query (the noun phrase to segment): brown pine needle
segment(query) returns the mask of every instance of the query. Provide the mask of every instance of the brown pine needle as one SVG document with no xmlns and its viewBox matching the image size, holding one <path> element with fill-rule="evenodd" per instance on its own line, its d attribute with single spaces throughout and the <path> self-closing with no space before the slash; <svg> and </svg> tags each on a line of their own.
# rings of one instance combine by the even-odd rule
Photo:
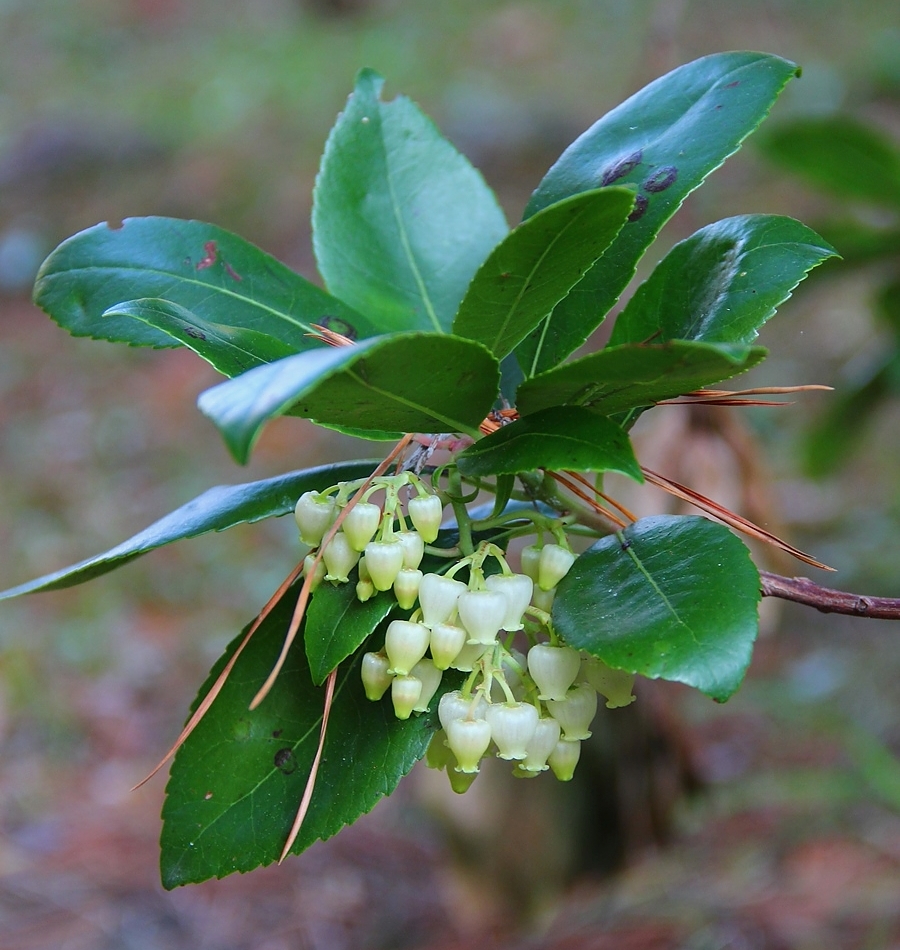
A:
<svg viewBox="0 0 900 950">
<path fill-rule="evenodd" d="M 413 438 L 412 434 L 407 433 L 397 444 L 392 451 L 376 468 L 343 509 L 324 537 L 316 553 L 313 564 L 304 580 L 292 618 L 279 656 L 268 677 L 251 702 L 249 709 L 254 710 L 263 700 L 270 690 L 281 670 L 301 624 L 310 597 L 315 568 L 322 558 L 324 549 L 336 534 L 348 513 L 361 499 L 373 480 L 383 474 L 395 459 L 401 456 Z"/>
<path fill-rule="evenodd" d="M 582 484 L 599 497 L 615 508 L 633 523 L 639 518 L 623 505 L 600 490 L 581 474 L 566 469 L 565 475 Z"/>
<path fill-rule="evenodd" d="M 153 777 L 178 750 L 202 719 L 222 689 L 240 655 L 260 625 L 297 578 L 302 570 L 303 565 L 302 560 L 285 579 L 260 612 L 211 688 L 187 722 L 173 745 L 151 772 L 131 789 L 133 791 L 141 787 Z"/>
<path fill-rule="evenodd" d="M 354 341 L 346 336 L 321 325 L 315 324 L 311 324 L 312 329 L 318 332 L 306 334 L 310 338 L 316 339 L 331 346 L 336 347 L 354 345 Z"/>
<path fill-rule="evenodd" d="M 661 401 L 658 405 L 677 405 L 706 404 L 728 406 L 775 406 L 790 405 L 791 403 L 781 401 L 749 399 L 744 397 L 789 394 L 810 391 L 832 391 L 833 387 L 817 384 L 808 384 L 804 385 L 776 387 L 760 387 L 737 391 L 717 390 L 708 389 L 692 391 L 674 399 Z"/>
<path fill-rule="evenodd" d="M 318 748 L 310 771 L 302 798 L 290 832 L 277 863 L 280 865 L 289 853 L 300 831 L 309 807 L 314 789 L 323 751 L 329 717 L 333 702 L 337 668 L 330 673 L 326 682 L 326 690 Z"/>
<path fill-rule="evenodd" d="M 649 482 L 667 491 L 674 496 L 690 503 L 737 530 L 780 549 L 809 565 L 828 571 L 836 570 L 794 547 L 776 536 L 700 493 L 664 476 L 642 467 L 642 471 Z"/>
<path fill-rule="evenodd" d="M 602 506 L 593 498 L 581 490 L 576 483 L 575 485 L 561 473 L 550 470 L 545 470 L 548 475 L 572 493 L 584 501 L 597 513 L 622 529 L 626 528 L 628 525 L 612 512 Z M 591 485 L 591 492 L 595 491 Z"/>
</svg>

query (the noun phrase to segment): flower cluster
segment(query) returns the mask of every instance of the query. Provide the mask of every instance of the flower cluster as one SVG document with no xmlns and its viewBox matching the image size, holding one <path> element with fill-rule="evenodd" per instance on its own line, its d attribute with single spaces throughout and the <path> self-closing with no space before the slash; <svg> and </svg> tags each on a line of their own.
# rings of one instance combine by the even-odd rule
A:
<svg viewBox="0 0 900 950">
<path fill-rule="evenodd" d="M 345 507 L 339 530 L 306 560 L 306 572 L 313 572 L 313 582 L 347 583 L 353 567 L 358 567 L 357 596 L 363 602 L 379 592 L 392 591 L 398 605 L 410 616 L 388 623 L 383 649 L 363 655 L 360 673 L 367 698 L 377 702 L 389 692 L 396 718 L 403 720 L 432 709 L 446 669 L 468 674 L 461 688 L 443 692 L 436 707 L 441 726 L 428 749 L 427 764 L 447 771 L 453 789 L 463 793 L 477 776 L 480 761 L 489 753 L 514 763 L 514 775 L 530 778 L 549 768 L 560 781 L 571 780 L 598 706 L 598 692 L 611 709 L 631 703 L 634 678 L 564 644 L 552 627 L 550 612 L 557 585 L 576 560 L 561 531 L 553 543 L 532 543 L 521 551 L 521 574 L 511 570 L 502 547 L 483 541 L 470 555 L 456 557 L 443 570 L 423 573 L 420 567 L 428 546 L 437 539 L 444 509 L 440 498 L 412 473 L 377 478 L 351 506 L 349 499 L 354 485 L 341 484 L 323 493 L 307 492 L 297 503 L 295 514 L 303 541 L 317 549 Z M 412 493 L 404 515 L 399 493 L 405 488 Z M 384 492 L 383 508 L 368 500 L 379 490 Z M 518 640 L 527 649 L 523 653 L 514 645 Z"/>
</svg>

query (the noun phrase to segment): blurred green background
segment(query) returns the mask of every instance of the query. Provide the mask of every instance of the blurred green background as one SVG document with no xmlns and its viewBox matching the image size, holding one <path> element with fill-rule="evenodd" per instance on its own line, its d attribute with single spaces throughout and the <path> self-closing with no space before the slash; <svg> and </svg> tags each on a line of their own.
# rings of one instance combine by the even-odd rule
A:
<svg viewBox="0 0 900 950">
<path fill-rule="evenodd" d="M 579 863 L 569 854 L 547 859 L 547 885 L 494 859 L 507 887 L 480 887 L 490 863 L 459 829 L 486 823 L 498 835 L 530 821 L 549 839 L 562 832 L 526 802 L 532 789 L 502 789 L 503 816 L 480 796 L 447 803 L 415 776 L 397 799 L 336 841 L 274 871 L 165 896 L 154 869 L 162 779 L 129 793 L 174 739 L 198 683 L 223 646 L 256 611 L 293 564 L 295 535 L 286 520 L 181 543 L 84 587 L 0 604 L 0 927 L 7 947 L 450 947 L 478 929 L 480 946 L 510 945 L 517 927 L 542 928 L 565 892 L 572 945 L 656 947 L 895 946 L 900 937 L 900 732 L 896 689 L 900 627 L 788 609 L 770 621 L 748 684 L 725 709 L 672 689 L 647 694 L 648 721 L 687 758 L 676 784 L 706 787 L 690 804 L 674 789 L 663 835 L 628 828 L 643 807 L 620 768 L 605 789 L 609 813 L 627 814 L 613 853 L 629 870 L 571 891 Z M 308 222 L 317 157 L 359 67 L 369 65 L 387 76 L 386 94 L 408 93 L 482 170 L 514 223 L 531 190 L 562 149 L 596 118 L 653 78 L 700 55 L 727 49 L 761 49 L 803 65 L 764 128 L 787 128 L 804 117 L 848 114 L 871 123 L 900 144 L 900 11 L 895 0 L 556 0 L 552 2 L 380 0 L 0 0 L 0 586 L 7 587 L 110 547 L 213 484 L 248 480 L 356 454 L 358 445 L 290 419 L 272 425 L 248 468 L 237 470 L 193 400 L 217 375 L 189 352 L 138 350 L 69 337 L 29 303 L 30 283 L 43 256 L 68 235 L 95 222 L 151 213 L 196 218 L 235 230 L 315 280 Z M 832 396 L 804 396 L 791 408 L 744 412 L 739 435 L 723 436 L 697 486 L 717 484 L 794 541 L 841 570 L 824 581 L 868 593 L 900 596 L 900 400 L 887 391 L 845 465 L 814 480 L 803 473 L 803 443 Z M 761 336 L 773 352 L 752 383 L 849 385 L 892 341 L 872 312 L 872 295 L 899 272 L 896 254 L 857 267 L 832 262 L 800 289 Z M 752 140 L 684 206 L 648 257 L 655 262 L 674 241 L 725 215 L 759 211 L 794 215 L 809 223 L 841 216 L 887 231 L 898 228 L 896 211 L 828 196 L 769 162 Z M 611 715 L 599 757 L 622 754 Z M 749 447 L 756 469 L 730 467 L 737 441 Z M 665 442 L 665 421 L 642 434 L 648 453 Z M 589 812 L 590 785 L 559 806 Z M 772 569 L 803 574 L 803 566 L 777 563 Z"/>
</svg>

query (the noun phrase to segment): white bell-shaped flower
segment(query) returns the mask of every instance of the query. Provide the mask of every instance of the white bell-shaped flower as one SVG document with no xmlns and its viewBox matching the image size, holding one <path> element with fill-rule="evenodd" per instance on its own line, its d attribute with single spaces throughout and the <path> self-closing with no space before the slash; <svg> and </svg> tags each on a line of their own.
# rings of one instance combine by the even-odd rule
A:
<svg viewBox="0 0 900 950">
<path fill-rule="evenodd" d="M 460 593 L 457 606 L 460 622 L 469 634 L 468 643 L 494 644 L 507 612 L 507 599 L 500 591 L 484 590 L 477 591 L 466 590 Z"/>
<path fill-rule="evenodd" d="M 441 623 L 432 626 L 430 644 L 431 655 L 436 667 L 441 670 L 448 669 L 456 659 L 465 645 L 468 635 L 464 629 L 455 624 Z"/>
<path fill-rule="evenodd" d="M 365 556 L 366 566 L 375 589 L 381 591 L 386 591 L 391 589 L 398 574 L 403 565 L 404 552 L 403 547 L 398 541 L 370 541 L 365 547 Z"/>
<path fill-rule="evenodd" d="M 390 662 L 390 671 L 397 675 L 408 675 L 414 666 L 422 659 L 428 647 L 430 632 L 423 624 L 402 620 L 394 620 L 389 624 L 385 637 L 385 651 Z"/>
<path fill-rule="evenodd" d="M 424 555 L 424 541 L 421 535 L 415 531 L 401 531 L 394 534 L 395 540 L 403 546 L 403 567 L 414 570 L 419 568 Z"/>
<path fill-rule="evenodd" d="M 382 518 L 382 511 L 380 507 L 368 502 L 359 502 L 347 512 L 341 527 L 354 551 L 360 552 L 364 551 L 368 543 L 374 536 Z"/>
<path fill-rule="evenodd" d="M 539 718 L 539 713 L 535 706 L 528 703 L 497 703 L 488 706 L 486 718 L 491 728 L 491 736 L 497 746 L 499 757 L 508 760 L 524 760 L 527 756 L 527 746 L 533 737 Z"/>
<path fill-rule="evenodd" d="M 477 719 L 451 719 L 445 728 L 447 733 L 447 742 L 457 761 L 456 770 L 465 773 L 478 773 L 480 761 L 491 743 L 491 727 L 485 718 Z"/>
<path fill-rule="evenodd" d="M 440 684 L 442 677 L 442 671 L 436 667 L 431 659 L 423 658 L 411 669 L 411 675 L 419 679 L 422 685 L 421 693 L 412 710 L 418 712 L 427 712 L 430 703 Z"/>
<path fill-rule="evenodd" d="M 470 718 L 483 718 L 488 705 L 481 694 L 465 697 L 458 689 L 444 693 L 440 700 L 438 708 L 438 716 L 442 727 L 446 731 L 448 723 L 453 719 Z"/>
<path fill-rule="evenodd" d="M 422 689 L 422 682 L 415 675 L 398 675 L 392 680 L 391 689 L 391 696 L 396 718 L 404 721 L 409 718 L 419 699 Z"/>
<path fill-rule="evenodd" d="M 393 678 L 389 671 L 390 663 L 385 655 L 372 652 L 368 652 L 363 655 L 361 666 L 361 676 L 366 696 L 369 700 L 374 701 L 380 700 L 391 684 Z"/>
<path fill-rule="evenodd" d="M 542 548 L 536 544 L 532 544 L 523 548 L 520 554 L 520 561 L 522 573 L 531 578 L 536 586 L 538 582 L 540 556 Z"/>
<path fill-rule="evenodd" d="M 323 549 L 323 558 L 327 571 L 325 579 L 342 583 L 347 583 L 349 579 L 349 573 L 359 560 L 360 554 L 352 548 L 346 536 L 343 531 L 338 531 Z"/>
<path fill-rule="evenodd" d="M 559 722 L 551 717 L 542 717 L 538 721 L 532 738 L 526 747 L 527 756 L 518 766 L 526 772 L 536 773 L 548 769 L 547 759 L 556 747 L 561 735 L 561 728 Z"/>
<path fill-rule="evenodd" d="M 544 591 L 540 587 L 535 586 L 533 591 L 531 603 L 536 608 L 543 611 L 549 615 L 552 611 L 553 604 L 556 594 L 556 587 L 552 588 L 548 591 Z"/>
<path fill-rule="evenodd" d="M 583 657 L 581 672 L 582 677 L 599 693 L 606 699 L 606 707 L 610 709 L 620 708 L 628 705 L 637 699 L 632 692 L 635 679 L 635 674 L 609 667 L 601 661 L 593 657 Z"/>
<path fill-rule="evenodd" d="M 420 584 L 419 591 L 419 601 L 423 616 L 421 621 L 427 626 L 448 622 L 456 609 L 458 600 L 462 592 L 467 589 L 465 584 L 452 578 L 448 578 L 434 573 L 426 573 Z"/>
<path fill-rule="evenodd" d="M 307 577 L 310 573 L 314 574 L 310 583 L 310 591 L 314 591 L 325 578 L 327 572 L 326 565 L 321 557 L 316 562 L 316 555 L 312 553 L 304 557 L 303 576 Z"/>
<path fill-rule="evenodd" d="M 563 731 L 563 737 L 567 740 L 583 740 L 590 737 L 590 725 L 596 715 L 598 703 L 596 692 L 589 683 L 581 683 L 568 690 L 565 700 L 547 700 L 547 706 L 551 716 L 559 722 Z"/>
<path fill-rule="evenodd" d="M 574 681 L 580 669 L 581 659 L 578 652 L 566 646 L 554 646 L 545 642 L 531 647 L 527 656 L 528 671 L 538 687 L 540 700 L 565 700 L 567 691 Z"/>
<path fill-rule="evenodd" d="M 463 672 L 471 672 L 475 667 L 478 662 L 484 655 L 492 650 L 492 644 L 487 645 L 480 643 L 466 642 L 455 658 L 450 664 L 450 668 Z"/>
<path fill-rule="evenodd" d="M 576 559 L 575 554 L 566 548 L 558 544 L 545 544 L 541 550 L 538 569 L 538 585 L 541 589 L 546 591 L 554 588 L 567 573 Z"/>
<path fill-rule="evenodd" d="M 532 579 L 524 574 L 517 574 L 503 575 L 489 575 L 485 580 L 485 584 L 488 590 L 497 591 L 503 594 L 507 602 L 507 611 L 501 629 L 511 632 L 523 629 L 523 616 L 526 609 L 530 604 L 534 586 Z"/>
<path fill-rule="evenodd" d="M 556 778 L 560 781 L 571 781 L 581 753 L 581 741 L 560 739 L 549 756 L 547 761 Z"/>
<path fill-rule="evenodd" d="M 314 491 L 308 491 L 301 495 L 296 504 L 294 511 L 294 515 L 300 534 L 301 541 L 312 547 L 317 547 L 336 517 L 337 510 L 334 498 Z"/>
<path fill-rule="evenodd" d="M 422 571 L 409 569 L 404 567 L 398 572 L 393 585 L 393 592 L 401 609 L 408 610 L 412 608 L 418 596 L 419 587 L 423 576 Z"/>
<path fill-rule="evenodd" d="M 421 536 L 425 543 L 431 543 L 437 539 L 443 515 L 443 507 L 439 497 L 435 495 L 415 496 L 408 503 L 408 514 L 416 530 Z"/>
</svg>

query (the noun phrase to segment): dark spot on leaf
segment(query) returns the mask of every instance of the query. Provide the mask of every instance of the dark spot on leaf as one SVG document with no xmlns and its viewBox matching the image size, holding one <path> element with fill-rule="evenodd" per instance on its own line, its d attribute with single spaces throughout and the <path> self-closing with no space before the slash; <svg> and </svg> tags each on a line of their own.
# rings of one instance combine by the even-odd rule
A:
<svg viewBox="0 0 900 950">
<path fill-rule="evenodd" d="M 292 774 L 296 769 L 298 764 L 295 756 L 291 748 L 286 747 L 277 751 L 274 756 L 274 764 L 283 774 L 288 775 Z"/>
<path fill-rule="evenodd" d="M 649 204 L 648 199 L 645 195 L 639 194 L 636 197 L 633 211 L 630 214 L 627 219 L 630 223 L 638 220 L 643 216 L 647 209 Z"/>
<path fill-rule="evenodd" d="M 642 162 L 642 149 L 639 149 L 605 169 L 601 176 L 600 182 L 601 186 L 607 186 L 618 180 L 626 175 Z"/>
<path fill-rule="evenodd" d="M 724 89 L 725 88 L 733 88 L 739 85 L 741 81 L 737 80 L 725 85 Z"/>
<path fill-rule="evenodd" d="M 184 258 L 183 263 L 184 266 L 189 267 L 192 265 L 192 258 L 189 256 Z"/>
<path fill-rule="evenodd" d="M 189 326 L 185 328 L 185 333 L 191 338 L 200 340 L 205 341 L 207 338 L 203 332 L 196 328 Z"/>
<path fill-rule="evenodd" d="M 226 273 L 233 279 L 236 281 L 242 281 L 243 278 L 226 262 L 223 262 Z"/>
<path fill-rule="evenodd" d="M 650 193 L 658 193 L 663 191 L 670 187 L 676 180 L 678 175 L 678 171 L 676 167 L 672 165 L 662 167 L 646 179 L 643 184 L 643 188 Z"/>
<path fill-rule="evenodd" d="M 110 230 L 121 230 L 124 226 L 124 221 L 117 219 L 109 220 L 106 222 L 107 226 Z"/>
<path fill-rule="evenodd" d="M 621 550 L 624 552 L 630 549 L 632 543 L 626 539 L 620 543 Z"/>
<path fill-rule="evenodd" d="M 275 738 L 279 738 L 281 735 L 283 731 L 282 729 L 277 729 L 272 732 L 272 737 Z"/>
<path fill-rule="evenodd" d="M 723 105 L 721 104 L 717 104 L 715 107 L 715 111 L 721 110 L 723 107 Z"/>
<path fill-rule="evenodd" d="M 347 337 L 348 339 L 357 340 L 357 331 L 355 327 L 347 321 L 335 316 L 327 315 L 321 318 L 318 322 L 321 326 Z"/>
<path fill-rule="evenodd" d="M 217 249 L 217 245 L 215 241 L 209 241 L 204 244 L 204 248 L 205 256 L 196 264 L 196 270 L 206 269 L 212 266 L 216 263 L 218 253 Z"/>
<path fill-rule="evenodd" d="M 503 279 L 507 279 L 511 277 L 511 272 L 504 272 L 499 275 Z"/>
</svg>

